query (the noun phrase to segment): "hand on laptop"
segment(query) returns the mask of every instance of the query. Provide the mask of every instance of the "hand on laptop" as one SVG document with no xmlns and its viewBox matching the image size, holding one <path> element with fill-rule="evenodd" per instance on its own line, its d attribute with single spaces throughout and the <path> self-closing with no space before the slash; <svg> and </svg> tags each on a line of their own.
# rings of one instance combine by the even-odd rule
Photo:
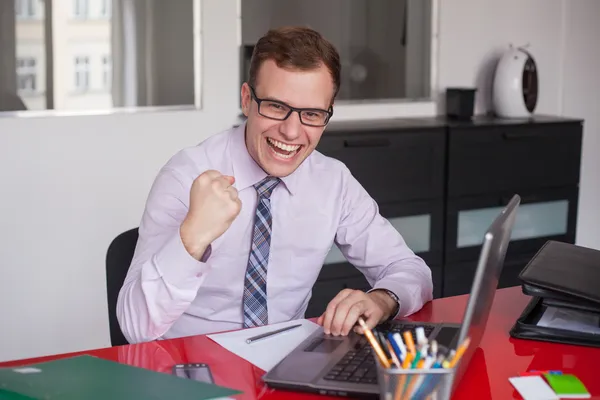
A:
<svg viewBox="0 0 600 400">
<path fill-rule="evenodd" d="M 325 333 L 335 335 L 348 335 L 352 329 L 359 334 L 363 333 L 362 328 L 357 325 L 358 317 L 363 316 L 368 327 L 373 328 L 379 323 L 388 319 L 393 313 L 397 306 L 397 302 L 384 290 L 375 290 L 369 293 L 366 293 L 360 290 L 344 289 L 329 303 L 324 314 L 319 317 L 317 323 L 323 326 Z"/>
</svg>

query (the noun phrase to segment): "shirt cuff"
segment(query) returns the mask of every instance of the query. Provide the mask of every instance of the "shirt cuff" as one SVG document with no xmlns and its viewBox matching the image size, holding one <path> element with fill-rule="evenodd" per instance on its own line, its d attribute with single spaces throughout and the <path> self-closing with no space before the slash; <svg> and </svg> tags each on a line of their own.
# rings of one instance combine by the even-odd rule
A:
<svg viewBox="0 0 600 400">
<path fill-rule="evenodd" d="M 182 283 L 192 279 L 196 279 L 209 270 L 210 268 L 206 262 L 211 255 L 212 249 L 210 245 L 206 249 L 200 261 L 192 257 L 188 252 L 182 242 L 179 229 L 173 237 L 167 241 L 160 251 L 155 256 L 154 263 L 161 276 L 168 282 L 173 284 Z"/>
</svg>

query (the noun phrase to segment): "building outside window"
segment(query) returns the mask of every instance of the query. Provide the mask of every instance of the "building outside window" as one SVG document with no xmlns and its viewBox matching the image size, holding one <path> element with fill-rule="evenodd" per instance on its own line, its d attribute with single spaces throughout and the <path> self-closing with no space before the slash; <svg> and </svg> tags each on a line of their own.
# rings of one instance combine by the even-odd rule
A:
<svg viewBox="0 0 600 400">
<path fill-rule="evenodd" d="M 111 0 L 101 0 L 100 11 L 100 17 L 103 18 L 110 18 L 111 16 Z"/>
<path fill-rule="evenodd" d="M 84 19 L 88 17 L 89 13 L 89 0 L 73 0 L 74 2 L 74 7 L 73 12 L 75 17 Z"/>
<path fill-rule="evenodd" d="M 36 79 L 37 81 L 36 60 L 32 57 L 17 58 L 17 88 L 20 93 L 32 93 L 37 90 Z"/>
<path fill-rule="evenodd" d="M 41 10 L 39 9 L 43 8 L 43 1 L 37 0 L 15 0 L 15 12 L 16 16 L 20 19 L 33 19 L 38 17 Z"/>
<path fill-rule="evenodd" d="M 106 55 L 102 57 L 102 80 L 103 88 L 107 90 L 111 90 L 112 72 L 112 68 L 110 56 Z"/>
<path fill-rule="evenodd" d="M 75 70 L 75 89 L 80 92 L 88 91 L 89 87 L 90 67 L 89 61 L 89 57 L 85 56 L 76 56 L 75 59 L 74 72 Z"/>
</svg>

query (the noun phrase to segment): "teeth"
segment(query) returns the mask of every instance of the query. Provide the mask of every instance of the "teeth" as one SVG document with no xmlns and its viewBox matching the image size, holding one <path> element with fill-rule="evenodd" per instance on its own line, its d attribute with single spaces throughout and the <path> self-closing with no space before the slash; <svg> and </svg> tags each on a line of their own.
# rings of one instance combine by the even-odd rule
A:
<svg viewBox="0 0 600 400">
<path fill-rule="evenodd" d="M 276 147 L 286 151 L 293 152 L 299 149 L 301 145 L 289 145 L 275 140 L 270 138 L 267 138 L 268 142 L 272 145 Z"/>
</svg>

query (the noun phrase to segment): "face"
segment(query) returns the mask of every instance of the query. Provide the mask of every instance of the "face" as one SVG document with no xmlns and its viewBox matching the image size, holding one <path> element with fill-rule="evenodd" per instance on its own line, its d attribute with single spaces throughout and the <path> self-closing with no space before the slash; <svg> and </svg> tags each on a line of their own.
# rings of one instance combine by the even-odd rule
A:
<svg viewBox="0 0 600 400">
<path fill-rule="evenodd" d="M 293 111 L 286 120 L 281 121 L 268 118 L 259 114 L 258 103 L 251 97 L 251 90 L 248 84 L 244 83 L 241 90 L 242 102 L 242 110 L 247 118 L 246 127 L 246 145 L 249 153 L 267 174 L 278 177 L 284 177 L 295 171 L 317 146 L 325 127 L 313 127 L 302 124 L 298 113 Z M 256 97 L 263 99 L 275 100 L 296 108 L 308 108 L 328 110 L 330 106 L 334 91 L 334 85 L 328 70 L 324 65 L 315 70 L 307 71 L 288 70 L 278 67 L 274 61 L 268 59 L 261 66 L 258 72 L 255 90 Z"/>
</svg>

